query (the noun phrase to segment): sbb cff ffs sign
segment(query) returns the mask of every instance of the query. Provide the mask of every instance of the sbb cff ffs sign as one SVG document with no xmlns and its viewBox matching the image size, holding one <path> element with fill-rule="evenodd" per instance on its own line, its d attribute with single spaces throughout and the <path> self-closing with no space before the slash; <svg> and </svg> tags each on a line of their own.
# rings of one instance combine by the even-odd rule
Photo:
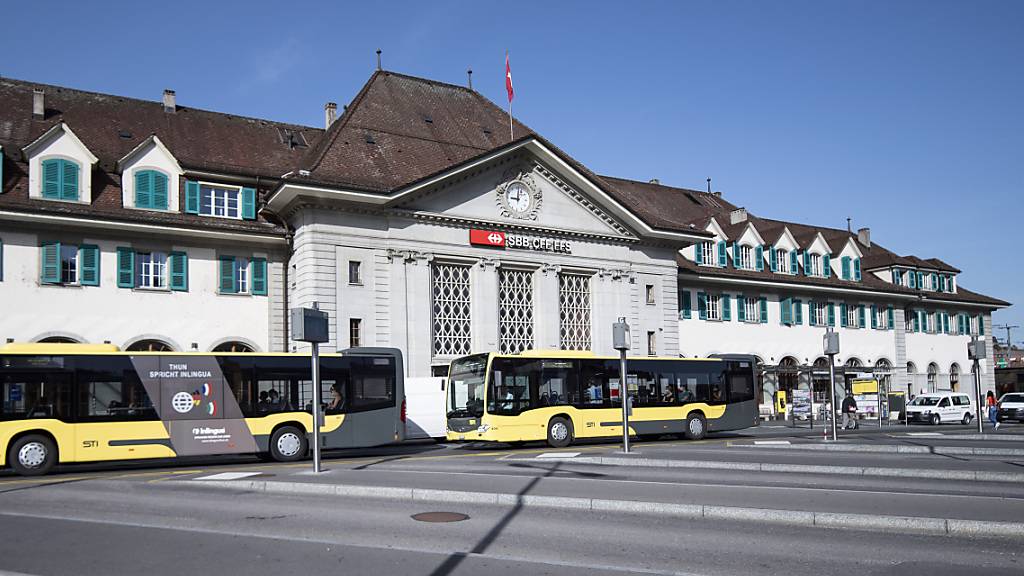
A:
<svg viewBox="0 0 1024 576">
<path fill-rule="evenodd" d="M 506 247 L 506 235 L 502 232 L 471 229 L 470 232 L 470 244 L 487 246 L 502 247 Z"/>
</svg>

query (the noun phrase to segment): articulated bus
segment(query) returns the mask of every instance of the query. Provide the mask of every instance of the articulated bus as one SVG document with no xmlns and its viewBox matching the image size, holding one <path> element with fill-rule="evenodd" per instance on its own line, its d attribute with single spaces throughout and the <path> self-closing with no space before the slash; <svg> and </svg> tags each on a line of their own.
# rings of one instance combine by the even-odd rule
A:
<svg viewBox="0 0 1024 576">
<path fill-rule="evenodd" d="M 578 352 L 530 351 L 519 355 L 477 354 L 458 359 L 451 363 L 447 399 L 447 439 L 453 441 L 490 441 L 511 443 L 544 440 L 552 447 L 566 447 L 576 439 L 622 436 L 622 414 L 619 359 Z M 759 425 L 759 416 L 754 387 L 755 358 L 751 356 L 727 355 L 706 359 L 690 359 L 647 357 L 627 359 L 626 383 L 633 407 L 629 422 L 631 435 L 653 438 L 666 434 L 682 434 L 691 439 L 702 439 L 708 431 L 736 430 Z"/>
<path fill-rule="evenodd" d="M 311 356 L 295 354 L 122 352 L 112 345 L 57 344 L 10 344 L 0 347 L 0 456 L 4 465 L 25 476 L 43 474 L 59 463 L 251 453 L 268 460 L 291 461 L 306 458 L 313 422 Z M 321 431 L 324 448 L 367 447 L 402 441 L 405 433 L 404 374 L 401 352 L 390 348 L 353 348 L 337 354 L 321 354 L 321 385 L 325 416 Z"/>
</svg>

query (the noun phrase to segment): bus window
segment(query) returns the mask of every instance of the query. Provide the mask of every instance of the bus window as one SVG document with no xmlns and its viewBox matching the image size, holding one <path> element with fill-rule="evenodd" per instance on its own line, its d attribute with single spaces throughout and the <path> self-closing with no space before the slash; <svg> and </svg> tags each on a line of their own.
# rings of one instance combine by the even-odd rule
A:
<svg viewBox="0 0 1024 576">
<path fill-rule="evenodd" d="M 728 380 L 729 394 L 729 402 L 739 402 L 753 400 L 754 396 L 754 388 L 752 368 L 750 362 L 730 362 L 726 376 Z"/>
<path fill-rule="evenodd" d="M 657 366 L 655 362 L 637 361 L 629 364 L 627 382 L 630 393 L 634 400 L 634 405 L 639 407 L 660 405 L 662 400 L 660 381 L 656 370 Z"/>
<path fill-rule="evenodd" d="M 508 415 L 516 415 L 531 407 L 531 392 L 536 391 L 539 386 L 540 366 L 539 361 L 497 358 L 492 361 L 493 368 L 488 397 L 488 411 L 495 414 Z"/>
<path fill-rule="evenodd" d="M 576 374 L 574 362 L 566 360 L 543 360 L 541 364 L 541 379 L 538 392 L 535 396 L 538 400 L 537 406 L 562 405 L 575 403 L 577 395 Z"/>
<path fill-rule="evenodd" d="M 129 359 L 125 357 L 82 357 L 77 360 L 76 365 L 78 375 L 79 415 L 86 420 L 157 420 L 158 416 L 153 403 Z"/>
<path fill-rule="evenodd" d="M 711 389 L 709 376 L 708 372 L 702 371 L 701 372 L 693 371 L 676 374 L 676 403 L 702 402 L 706 403 L 711 401 Z"/>
<path fill-rule="evenodd" d="M 307 387 L 311 398 L 311 385 L 310 380 L 311 366 L 308 358 L 292 357 L 257 357 L 255 364 L 255 388 L 253 392 L 255 405 L 248 415 L 261 416 L 269 413 L 295 410 L 302 406 L 300 402 L 300 380 Z"/>
<path fill-rule="evenodd" d="M 620 371 L 619 362 L 614 360 L 580 360 L 579 365 L 579 384 L 581 400 L 577 405 L 582 408 L 607 408 L 620 405 L 618 391 L 616 388 L 614 399 L 612 395 L 612 382 L 617 389 Z"/>
<path fill-rule="evenodd" d="M 349 411 L 356 412 L 384 408 L 395 405 L 395 378 L 394 359 L 377 357 L 378 358 L 351 357 L 349 393 L 351 401 Z"/>
<path fill-rule="evenodd" d="M 0 377 L 0 397 L 2 401 L 0 408 L 0 420 L 9 419 L 38 418 L 52 418 L 67 420 L 71 414 L 71 390 L 69 377 L 65 373 L 52 373 L 32 374 L 6 374 Z"/>
<path fill-rule="evenodd" d="M 243 414 L 247 416 L 252 416 L 256 408 L 253 393 L 253 358 L 241 356 L 220 356 L 217 360 L 221 368 L 227 389 L 233 394 Z"/>
</svg>

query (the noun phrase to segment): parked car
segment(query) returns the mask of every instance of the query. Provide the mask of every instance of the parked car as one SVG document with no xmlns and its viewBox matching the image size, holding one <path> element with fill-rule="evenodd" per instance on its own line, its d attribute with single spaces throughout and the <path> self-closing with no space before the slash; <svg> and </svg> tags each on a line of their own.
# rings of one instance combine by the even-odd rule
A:
<svg viewBox="0 0 1024 576">
<path fill-rule="evenodd" d="M 922 394 L 914 398 L 906 407 L 908 422 L 921 422 L 936 425 L 943 423 L 956 423 L 969 424 L 974 416 L 974 408 L 968 395 L 955 392 L 939 392 Z"/>
<path fill-rule="evenodd" d="M 1020 422 L 1024 422 L 1024 393 L 1006 393 L 1001 397 L 997 403 L 998 410 L 997 415 L 997 421 L 1002 422 L 1013 420 Z"/>
</svg>

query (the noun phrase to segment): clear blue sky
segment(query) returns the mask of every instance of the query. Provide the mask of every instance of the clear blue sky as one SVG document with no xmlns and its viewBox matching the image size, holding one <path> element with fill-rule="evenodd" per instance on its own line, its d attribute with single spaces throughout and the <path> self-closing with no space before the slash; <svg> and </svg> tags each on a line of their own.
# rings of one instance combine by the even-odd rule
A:
<svg viewBox="0 0 1024 576">
<path fill-rule="evenodd" d="M 1024 264 L 1021 259 L 1024 222 L 1024 1 L 739 2 L 301 2 L 107 2 L 36 2 L 5 3 L 0 75 L 156 100 L 164 88 L 174 88 L 182 105 L 320 126 L 325 101 L 349 102 L 374 69 L 375 49 L 382 48 L 385 69 L 463 84 L 467 66 L 474 68 L 474 87 L 502 105 L 504 52 L 510 49 L 516 90 L 515 115 L 598 173 L 703 189 L 708 175 L 729 200 L 763 216 L 841 227 L 852 217 L 854 227 L 870 226 L 875 240 L 898 253 L 941 258 L 964 270 L 961 281 L 965 287 L 1020 304 L 995 315 L 995 322 L 1024 325 Z M 1023 327 L 1013 341 L 1024 341 Z"/>
</svg>

